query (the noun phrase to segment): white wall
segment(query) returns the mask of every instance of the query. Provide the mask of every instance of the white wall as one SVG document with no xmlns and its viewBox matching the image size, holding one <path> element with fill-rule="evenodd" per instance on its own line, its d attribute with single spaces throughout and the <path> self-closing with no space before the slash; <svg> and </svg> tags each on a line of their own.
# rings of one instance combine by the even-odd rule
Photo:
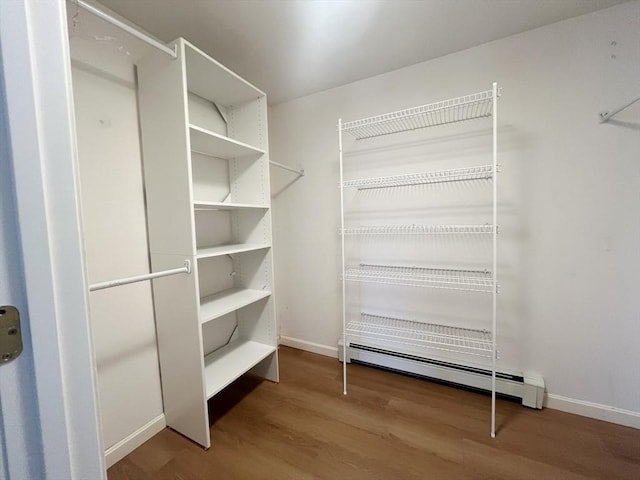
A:
<svg viewBox="0 0 640 480">
<path fill-rule="evenodd" d="M 118 40 L 97 42 L 91 35 L 108 36 L 92 23 L 92 17 L 85 14 L 71 36 L 73 85 L 79 153 L 82 209 L 88 280 L 90 284 L 150 272 L 149 263 L 138 120 L 133 48 L 139 45 L 127 45 L 121 33 L 116 33 Z M 108 466 L 165 426 L 164 422 L 151 288 L 150 282 L 143 282 L 90 293 L 91 318 L 98 374 L 98 387 L 103 436 Z"/>
<path fill-rule="evenodd" d="M 550 406 L 640 427 L 640 296 L 636 293 L 640 280 L 640 157 L 640 104 L 636 104 L 605 125 L 598 124 L 598 112 L 624 103 L 637 96 L 640 83 L 640 2 L 634 1 L 327 91 L 274 106 L 270 109 L 271 157 L 276 161 L 305 168 L 306 176 L 282 189 L 287 179 L 280 174 L 274 186 L 274 236 L 280 333 L 286 342 L 331 355 L 341 334 L 338 161 L 336 124 L 338 117 L 350 120 L 488 89 L 494 80 L 504 87 L 499 109 L 500 153 L 505 172 L 501 175 L 501 222 L 508 223 L 501 239 L 501 266 L 503 291 L 499 299 L 500 323 L 511 325 L 509 345 L 501 345 L 503 368 L 513 366 L 542 375 L 546 381 Z"/>
</svg>

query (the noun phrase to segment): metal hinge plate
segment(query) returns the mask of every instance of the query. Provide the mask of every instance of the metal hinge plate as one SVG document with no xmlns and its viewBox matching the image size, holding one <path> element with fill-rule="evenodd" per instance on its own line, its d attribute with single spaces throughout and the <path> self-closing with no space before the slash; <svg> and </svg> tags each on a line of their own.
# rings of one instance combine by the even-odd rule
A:
<svg viewBox="0 0 640 480">
<path fill-rule="evenodd" d="M 19 356 L 23 349 L 21 332 L 19 311 L 14 306 L 0 306 L 0 363 L 8 362 Z"/>
</svg>

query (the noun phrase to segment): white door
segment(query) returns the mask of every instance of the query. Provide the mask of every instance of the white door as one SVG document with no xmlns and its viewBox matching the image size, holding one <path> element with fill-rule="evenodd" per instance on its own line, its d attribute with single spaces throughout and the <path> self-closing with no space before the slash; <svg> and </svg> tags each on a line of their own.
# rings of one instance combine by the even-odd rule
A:
<svg viewBox="0 0 640 480">
<path fill-rule="evenodd" d="M 89 480 L 106 478 L 97 409 L 94 362 L 88 319 L 87 286 L 85 276 L 77 188 L 75 135 L 65 5 L 64 0 L 0 0 L 0 305 L 14 305 L 21 311 L 24 351 L 18 358 L 0 365 L 0 480 Z"/>
<path fill-rule="evenodd" d="M 44 464 L 41 449 L 36 447 L 40 442 L 40 432 L 29 327 L 19 244 L 17 234 L 17 222 L 13 192 L 6 113 L 4 105 L 0 106 L 0 315 L 7 314 L 3 307 L 8 305 L 15 306 L 22 315 L 21 324 L 24 349 L 22 354 L 15 359 L 4 363 L 0 362 L 0 443 L 0 479 L 43 478 Z M 5 90 L 0 76 L 0 92 Z"/>
</svg>

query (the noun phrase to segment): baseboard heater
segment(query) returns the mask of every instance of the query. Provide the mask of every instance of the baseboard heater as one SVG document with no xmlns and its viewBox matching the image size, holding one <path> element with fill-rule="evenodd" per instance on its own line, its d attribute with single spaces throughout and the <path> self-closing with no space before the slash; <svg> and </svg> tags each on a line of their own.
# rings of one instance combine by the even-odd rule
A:
<svg viewBox="0 0 640 480">
<path fill-rule="evenodd" d="M 360 344 L 352 344 L 347 347 L 347 363 L 354 363 L 363 364 L 444 382 L 463 387 L 487 392 L 491 392 L 491 371 L 485 369 L 423 357 L 415 356 Z M 519 375 L 502 372 L 496 372 L 496 393 L 512 398 L 521 399 L 522 405 L 527 407 L 541 409 L 543 401 L 545 387 L 543 378 L 529 375 Z M 340 341 L 338 350 L 339 354 L 339 360 L 342 361 L 343 351 L 342 341 Z"/>
</svg>

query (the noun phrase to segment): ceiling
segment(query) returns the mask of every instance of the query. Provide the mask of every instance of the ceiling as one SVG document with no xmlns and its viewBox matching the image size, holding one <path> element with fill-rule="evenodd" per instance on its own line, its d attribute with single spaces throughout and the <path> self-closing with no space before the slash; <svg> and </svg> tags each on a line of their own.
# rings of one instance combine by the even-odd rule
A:
<svg viewBox="0 0 640 480">
<path fill-rule="evenodd" d="M 572 17 L 622 3 L 627 0 L 101 0 L 101 3 L 166 42 L 182 36 L 267 93 L 271 105 L 431 59 Z"/>
</svg>

